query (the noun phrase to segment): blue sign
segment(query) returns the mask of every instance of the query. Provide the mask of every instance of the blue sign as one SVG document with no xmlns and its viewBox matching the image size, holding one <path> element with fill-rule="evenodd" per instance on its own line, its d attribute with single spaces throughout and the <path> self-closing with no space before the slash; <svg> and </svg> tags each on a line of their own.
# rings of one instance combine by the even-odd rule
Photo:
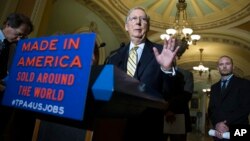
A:
<svg viewBox="0 0 250 141">
<path fill-rule="evenodd" d="M 93 33 L 86 33 L 84 34 L 79 34 L 47 37 L 28 39 L 19 41 L 9 75 L 3 101 L 2 101 L 4 105 L 10 106 L 23 109 L 72 119 L 81 120 L 83 119 L 86 99 L 93 52 L 94 48 L 96 35 Z"/>
</svg>

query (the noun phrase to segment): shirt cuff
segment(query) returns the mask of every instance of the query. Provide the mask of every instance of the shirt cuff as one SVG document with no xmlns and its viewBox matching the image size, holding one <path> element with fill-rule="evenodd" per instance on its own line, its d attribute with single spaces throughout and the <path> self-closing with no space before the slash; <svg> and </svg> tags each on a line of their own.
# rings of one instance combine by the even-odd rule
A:
<svg viewBox="0 0 250 141">
<path fill-rule="evenodd" d="M 176 73 L 174 67 L 173 67 L 169 70 L 164 70 L 161 65 L 160 69 L 166 74 L 172 74 L 172 76 L 175 76 Z"/>
</svg>

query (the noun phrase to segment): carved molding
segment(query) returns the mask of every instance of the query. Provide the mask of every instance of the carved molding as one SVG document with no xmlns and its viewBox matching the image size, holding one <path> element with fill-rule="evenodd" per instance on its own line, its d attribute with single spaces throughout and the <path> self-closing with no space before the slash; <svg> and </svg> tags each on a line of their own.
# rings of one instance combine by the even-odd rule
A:
<svg viewBox="0 0 250 141">
<path fill-rule="evenodd" d="M 241 47 L 239 48 L 245 49 L 249 51 L 250 51 L 250 48 L 249 41 L 246 41 L 236 37 L 232 37 L 227 35 L 217 34 L 216 33 L 216 37 L 214 34 L 202 34 L 202 39 L 201 37 L 200 41 L 207 42 L 214 42 L 226 44 L 232 45 L 236 47 Z"/>
<path fill-rule="evenodd" d="M 44 11 L 46 6 L 47 0 L 36 0 L 32 13 L 31 18 L 32 21 L 35 26 L 35 28 L 33 32 L 32 31 L 31 36 L 35 37 L 36 35 L 37 37 L 37 33 L 42 19 Z"/>
<path fill-rule="evenodd" d="M 123 26 L 120 26 L 117 21 L 117 20 L 112 17 L 108 12 L 99 5 L 97 3 L 105 4 L 105 2 L 101 1 L 82 0 L 77 0 L 79 3 L 87 7 L 95 13 L 109 26 L 112 31 L 116 36 L 119 41 L 119 42 L 123 42 L 128 40 L 128 36 L 127 36 Z M 125 32 L 120 32 L 123 31 Z"/>
<path fill-rule="evenodd" d="M 208 22 L 200 24 L 190 24 L 191 28 L 197 31 L 199 30 L 203 30 L 208 29 L 220 27 L 233 23 L 238 20 L 241 19 L 242 19 L 250 15 L 250 4 L 247 4 L 246 6 L 236 13 L 235 13 L 230 16 L 221 19 L 215 20 L 217 21 Z M 110 3 L 113 3 L 115 6 L 116 10 L 117 10 L 123 14 L 126 15 L 126 13 L 129 9 L 126 4 L 127 3 L 122 0 L 114 0 Z M 158 20 L 154 20 L 153 16 L 151 19 L 151 26 L 157 28 L 168 28 L 172 26 L 172 23 L 170 22 L 166 22 Z M 166 21 L 173 21 L 174 19 L 174 17 L 169 17 L 169 19 L 164 20 Z M 200 17 L 202 18 L 198 18 L 195 20 L 203 20 L 201 19 L 206 17 Z M 189 20 L 193 20 L 192 16 Z M 171 19 L 173 20 L 168 20 Z"/>
</svg>

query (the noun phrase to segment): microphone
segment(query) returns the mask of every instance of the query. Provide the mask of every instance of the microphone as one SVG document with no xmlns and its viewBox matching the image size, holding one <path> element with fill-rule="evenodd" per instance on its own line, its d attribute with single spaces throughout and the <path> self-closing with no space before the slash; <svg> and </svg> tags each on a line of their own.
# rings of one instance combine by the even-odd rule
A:
<svg viewBox="0 0 250 141">
<path fill-rule="evenodd" d="M 110 56 L 111 55 L 116 52 L 120 49 L 124 47 L 125 45 L 125 43 L 123 42 L 121 43 L 119 48 L 114 50 L 110 52 Z"/>
<path fill-rule="evenodd" d="M 119 48 L 110 52 L 110 54 L 105 60 L 104 64 L 108 64 L 110 60 L 110 58 L 114 56 L 119 53 L 118 51 L 125 46 L 125 43 L 123 42 L 121 43 Z"/>
<path fill-rule="evenodd" d="M 102 42 L 99 47 L 100 48 L 107 46 L 106 45 L 106 43 L 104 42 Z"/>
<path fill-rule="evenodd" d="M 123 41 L 120 45 L 120 49 L 121 48 L 125 46 L 125 43 Z"/>
</svg>

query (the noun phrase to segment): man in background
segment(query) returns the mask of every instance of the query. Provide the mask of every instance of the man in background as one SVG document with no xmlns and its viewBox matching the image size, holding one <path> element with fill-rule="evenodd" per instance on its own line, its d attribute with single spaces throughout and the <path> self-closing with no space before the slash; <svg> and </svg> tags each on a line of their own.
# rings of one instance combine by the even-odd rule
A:
<svg viewBox="0 0 250 141">
<path fill-rule="evenodd" d="M 168 95 L 165 95 L 165 98 L 168 102 L 168 108 L 165 115 L 164 128 L 164 141 L 167 141 L 169 137 L 171 141 L 186 141 L 187 139 L 187 132 L 191 132 L 191 122 L 189 106 L 189 101 L 191 100 L 193 92 L 194 86 L 193 74 L 189 71 L 176 66 L 175 68 L 176 72 L 176 78 L 172 81 L 170 90 Z"/>
<path fill-rule="evenodd" d="M 250 111 L 250 97 L 249 93 L 250 89 L 250 84 L 249 80 L 238 77 L 233 74 L 233 61 L 231 57 L 227 56 L 221 56 L 218 61 L 217 67 L 221 77 L 220 81 L 212 85 L 211 89 L 209 105 L 208 110 L 209 117 L 215 130 L 216 130 L 215 135 L 215 140 L 228 140 L 222 138 L 222 134 L 229 131 L 230 126 L 235 125 L 243 124 L 248 125 L 249 123 L 248 118 Z"/>
<path fill-rule="evenodd" d="M 1 103 L 2 101 L 5 85 L 4 79 L 8 76 L 8 65 L 10 64 L 9 60 L 10 52 L 11 47 L 15 47 L 15 45 L 19 40 L 27 37 L 33 30 L 33 25 L 29 18 L 26 16 L 22 14 L 17 13 L 13 13 L 8 16 L 4 22 L 2 27 L 0 30 L 0 83 L 1 87 L 0 92 L 0 99 Z M 12 136 L 12 137 L 14 141 L 14 137 L 17 140 L 30 140 L 32 139 L 25 136 L 31 131 L 25 131 L 24 128 L 29 130 L 29 124 L 24 122 L 29 119 L 26 119 L 22 120 L 22 117 L 17 117 L 13 115 L 15 115 L 21 114 L 19 113 L 13 112 L 13 109 L 6 107 L 2 106 L 2 103 L 0 106 L 0 140 L 3 141 L 6 136 Z M 18 125 L 13 127 L 17 129 L 9 129 L 12 130 L 14 134 L 10 135 L 9 134 L 11 133 L 7 131 L 7 130 L 12 123 L 16 125 L 17 123 Z"/>
</svg>

